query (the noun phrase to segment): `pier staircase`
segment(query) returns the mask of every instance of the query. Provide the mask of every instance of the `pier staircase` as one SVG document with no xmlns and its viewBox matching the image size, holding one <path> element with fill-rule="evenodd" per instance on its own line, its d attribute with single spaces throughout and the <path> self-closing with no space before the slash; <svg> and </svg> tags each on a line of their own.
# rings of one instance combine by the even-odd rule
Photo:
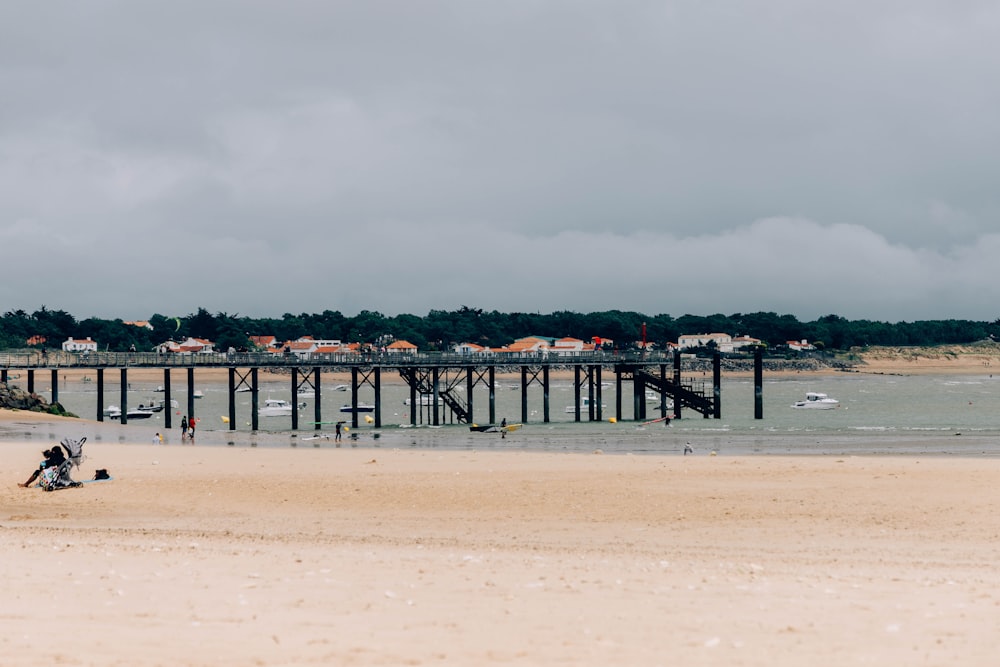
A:
<svg viewBox="0 0 1000 667">
<path fill-rule="evenodd" d="M 445 378 L 443 389 L 439 381 L 437 396 L 440 402 L 450 410 L 456 422 L 463 423 L 470 423 L 468 404 L 455 387 Z M 433 396 L 435 388 L 432 375 L 427 370 L 411 367 L 402 367 L 397 370 L 401 378 L 412 388 L 416 391 L 418 404 L 424 395 Z M 411 406 L 416 410 L 420 406 Z"/>
<path fill-rule="evenodd" d="M 649 389 L 671 397 L 675 405 L 684 408 L 689 408 L 700 413 L 707 418 L 713 416 L 716 412 L 714 391 L 706 391 L 705 383 L 697 383 L 687 382 L 675 383 L 672 378 L 662 378 L 639 368 L 633 370 L 634 381 L 641 383 L 644 390 Z"/>
</svg>

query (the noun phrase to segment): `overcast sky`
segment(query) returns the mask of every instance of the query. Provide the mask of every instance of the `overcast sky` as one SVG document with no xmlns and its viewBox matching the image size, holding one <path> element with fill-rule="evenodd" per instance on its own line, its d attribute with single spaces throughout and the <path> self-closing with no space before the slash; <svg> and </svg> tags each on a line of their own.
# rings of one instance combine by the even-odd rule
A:
<svg viewBox="0 0 1000 667">
<path fill-rule="evenodd" d="M 466 306 L 509 312 L 632 310 L 671 315 L 772 311 L 809 320 L 828 314 L 889 321 L 1000 316 L 1000 4 L 989 1 L 643 1 L 267 1 L 8 1 L 0 4 L 0 310 L 63 309 L 76 316 L 133 319 L 207 311 L 261 317 L 328 310 L 417 314 Z"/>
</svg>

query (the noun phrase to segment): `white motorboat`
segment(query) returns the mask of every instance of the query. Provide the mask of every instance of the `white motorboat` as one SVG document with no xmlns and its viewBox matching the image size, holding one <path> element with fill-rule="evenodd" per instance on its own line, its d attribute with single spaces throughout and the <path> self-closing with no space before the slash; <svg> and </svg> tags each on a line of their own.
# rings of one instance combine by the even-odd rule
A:
<svg viewBox="0 0 1000 667">
<path fill-rule="evenodd" d="M 589 413 L 590 407 L 590 401 L 589 397 L 582 397 L 580 401 L 580 414 Z M 576 410 L 575 406 L 571 405 L 565 407 L 565 412 L 568 414 L 574 414 Z M 606 406 L 602 403 L 599 408 L 602 410 L 606 409 Z"/>
<path fill-rule="evenodd" d="M 195 390 L 192 395 L 194 399 L 199 399 L 204 398 L 204 393 L 200 390 Z"/>
<path fill-rule="evenodd" d="M 805 400 L 799 401 L 790 406 L 794 408 L 815 409 L 833 409 L 839 407 L 839 400 L 829 397 L 826 393 L 811 392 L 807 392 Z"/>
<path fill-rule="evenodd" d="M 267 417 L 278 416 L 291 416 L 293 409 L 293 405 L 289 402 L 282 399 L 273 399 L 269 398 L 264 401 L 264 406 L 258 408 L 258 415 Z"/>
</svg>

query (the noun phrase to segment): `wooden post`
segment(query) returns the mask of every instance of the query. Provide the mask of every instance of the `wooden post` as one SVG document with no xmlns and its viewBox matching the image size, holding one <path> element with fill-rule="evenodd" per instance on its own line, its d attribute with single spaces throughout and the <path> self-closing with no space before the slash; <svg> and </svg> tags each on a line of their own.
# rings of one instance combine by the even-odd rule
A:
<svg viewBox="0 0 1000 667">
<path fill-rule="evenodd" d="M 102 422 L 104 421 L 104 369 L 99 367 L 96 371 L 97 375 L 97 412 L 96 417 L 97 421 Z"/>
<path fill-rule="evenodd" d="M 754 396 L 755 404 L 754 411 L 755 419 L 763 419 L 763 400 L 762 347 L 756 346 L 754 352 Z"/>
<path fill-rule="evenodd" d="M 314 430 L 320 430 L 322 425 L 321 394 L 321 375 L 319 367 L 314 367 L 313 371 L 314 377 L 313 383 L 314 385 Z"/>
<path fill-rule="evenodd" d="M 377 365 L 374 369 L 374 392 L 375 396 L 374 405 L 374 420 L 375 418 L 374 427 L 379 429 L 382 425 L 381 416 L 381 367 Z"/>
<path fill-rule="evenodd" d="M 236 381 L 236 370 L 233 366 L 228 369 L 228 410 L 229 430 L 232 431 L 236 429 L 236 399 L 235 395 Z"/>
<path fill-rule="evenodd" d="M 474 384 L 473 380 L 474 370 L 473 366 L 466 369 L 466 390 L 468 414 L 468 423 L 474 423 L 474 402 L 473 398 L 474 392 Z"/>
<path fill-rule="evenodd" d="M 291 370 L 291 401 L 292 405 L 291 420 L 291 427 L 293 431 L 298 430 L 298 369 L 294 365 Z"/>
<path fill-rule="evenodd" d="M 120 423 L 123 425 L 127 424 L 127 418 L 128 404 L 127 395 L 128 389 L 127 372 L 127 368 L 124 367 L 120 369 Z"/>
<path fill-rule="evenodd" d="M 172 420 L 173 414 L 171 392 L 171 376 L 169 368 L 164 368 L 164 387 L 164 412 L 165 416 L 164 421 L 164 425 L 167 429 L 172 428 Z"/>
<path fill-rule="evenodd" d="M 528 367 L 521 365 L 521 423 L 528 423 L 527 386 L 527 375 Z"/>
<path fill-rule="evenodd" d="M 195 417 L 194 398 L 194 370 L 193 366 L 186 369 L 187 371 L 187 396 L 188 418 L 189 425 Z"/>
<path fill-rule="evenodd" d="M 543 367 L 543 423 L 550 423 L 550 370 L 548 364 Z"/>
<path fill-rule="evenodd" d="M 714 408 L 713 417 L 716 419 L 721 419 L 721 353 L 715 352 L 713 356 L 713 389 L 714 401 L 713 410 Z"/>
<path fill-rule="evenodd" d="M 582 395 L 581 394 L 581 382 L 580 378 L 581 372 L 581 368 L 579 364 L 574 364 L 574 421 L 579 422 L 581 421 L 581 414 L 580 407 Z"/>
<path fill-rule="evenodd" d="M 259 428 L 259 396 L 258 373 L 258 368 L 254 366 L 251 370 L 251 430 L 256 432 Z"/>
<path fill-rule="evenodd" d="M 58 396 L 58 369 L 51 369 L 51 403 L 57 403 L 59 399 Z"/>
<path fill-rule="evenodd" d="M 491 364 L 488 370 L 489 398 L 489 423 L 492 424 L 496 422 L 495 395 L 495 366 Z"/>
</svg>

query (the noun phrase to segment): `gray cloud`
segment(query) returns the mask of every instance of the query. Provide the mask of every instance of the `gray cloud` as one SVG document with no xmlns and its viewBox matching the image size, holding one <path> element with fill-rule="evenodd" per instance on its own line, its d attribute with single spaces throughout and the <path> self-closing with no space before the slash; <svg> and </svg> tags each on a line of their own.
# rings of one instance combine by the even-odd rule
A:
<svg viewBox="0 0 1000 667">
<path fill-rule="evenodd" d="M 463 305 L 521 311 L 628 309 L 677 315 L 768 310 L 809 318 L 831 313 L 870 319 L 996 318 L 992 267 L 998 243 L 996 86 L 1000 10 L 988 2 L 810 3 L 553 2 L 549 3 L 376 2 L 360 3 L 177 2 L 161 4 L 106 2 L 9 3 L 0 8 L 0 81 L 6 93 L 0 112 L 0 234 L 8 276 L 0 291 L 4 309 L 62 308 L 76 315 L 133 318 L 206 309 L 263 316 L 330 309 L 417 313 Z"/>
</svg>

